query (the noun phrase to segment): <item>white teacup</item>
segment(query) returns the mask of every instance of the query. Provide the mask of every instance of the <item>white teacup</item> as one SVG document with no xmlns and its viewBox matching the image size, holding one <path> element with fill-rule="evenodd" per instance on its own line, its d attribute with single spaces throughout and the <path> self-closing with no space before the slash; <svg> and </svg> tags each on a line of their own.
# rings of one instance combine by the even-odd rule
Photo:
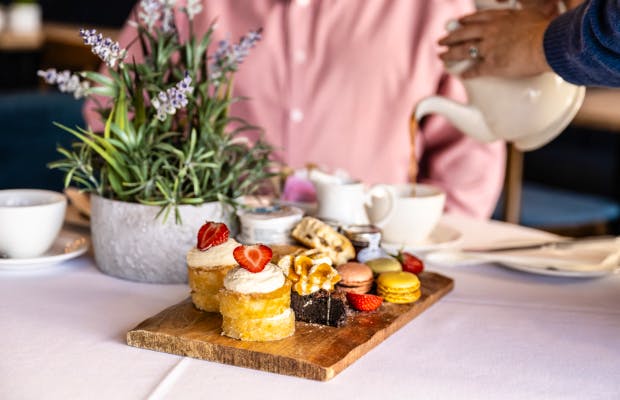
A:
<svg viewBox="0 0 620 400">
<path fill-rule="evenodd" d="M 359 182 L 336 183 L 314 182 L 317 194 L 318 207 L 317 216 L 322 219 L 330 221 L 334 221 L 346 225 L 364 225 L 369 223 L 369 219 L 365 207 L 370 205 L 374 198 L 384 198 L 391 208 L 392 200 L 392 192 L 388 192 L 384 185 L 380 185 L 374 186 L 368 189 L 363 183 Z M 390 215 L 386 212 L 383 218 L 387 219 Z"/>
<path fill-rule="evenodd" d="M 26 258 L 37 257 L 44 253 L 51 247 L 61 228 L 64 220 L 67 201 L 65 196 L 61 193 L 46 190 L 26 189 L 15 189 L 13 190 L 0 190 L 0 255 L 11 258 Z"/>
<path fill-rule="evenodd" d="M 443 212 L 445 201 L 445 193 L 440 189 L 434 186 L 426 184 L 401 184 L 397 185 L 380 185 L 390 191 L 393 197 L 393 207 L 391 198 L 374 198 L 367 210 L 370 222 L 380 227 L 383 231 L 382 240 L 387 243 L 401 245 L 413 245 L 423 243 L 436 226 Z"/>
</svg>

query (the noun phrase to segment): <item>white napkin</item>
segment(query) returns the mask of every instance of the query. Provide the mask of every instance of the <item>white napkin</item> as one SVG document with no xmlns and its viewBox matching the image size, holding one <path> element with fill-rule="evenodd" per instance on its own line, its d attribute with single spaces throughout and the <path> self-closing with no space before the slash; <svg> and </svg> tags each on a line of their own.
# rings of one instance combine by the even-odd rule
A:
<svg viewBox="0 0 620 400">
<path fill-rule="evenodd" d="M 568 242 L 544 246 L 540 248 L 491 252 L 444 251 L 427 254 L 427 261 L 438 264 L 449 265 L 455 265 L 470 264 L 482 261 L 515 264 L 546 269 L 553 268 L 558 270 L 583 272 L 590 271 L 617 270 L 620 266 L 620 238 L 600 239 L 602 240 Z"/>
</svg>

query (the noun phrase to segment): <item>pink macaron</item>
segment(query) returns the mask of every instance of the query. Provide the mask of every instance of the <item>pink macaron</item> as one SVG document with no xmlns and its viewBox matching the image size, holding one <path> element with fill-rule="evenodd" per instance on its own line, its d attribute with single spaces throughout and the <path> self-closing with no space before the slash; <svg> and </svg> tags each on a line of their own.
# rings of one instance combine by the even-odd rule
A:
<svg viewBox="0 0 620 400">
<path fill-rule="evenodd" d="M 348 262 L 341 265 L 336 268 L 341 278 L 341 279 L 338 285 L 343 291 L 361 294 L 369 292 L 371 290 L 373 283 L 373 273 L 370 267 L 366 264 L 355 262 Z"/>
</svg>

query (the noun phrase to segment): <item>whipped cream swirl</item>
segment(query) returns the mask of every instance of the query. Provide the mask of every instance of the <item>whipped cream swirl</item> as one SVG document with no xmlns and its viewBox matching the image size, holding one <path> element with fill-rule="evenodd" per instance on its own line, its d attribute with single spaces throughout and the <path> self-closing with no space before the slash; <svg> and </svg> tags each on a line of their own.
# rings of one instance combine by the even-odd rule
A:
<svg viewBox="0 0 620 400">
<path fill-rule="evenodd" d="M 239 266 L 234 268 L 229 271 L 224 279 L 224 287 L 229 290 L 247 294 L 248 293 L 268 293 L 280 288 L 285 284 L 285 278 L 281 270 L 275 265 L 269 262 L 261 272 L 253 273 Z"/>
<path fill-rule="evenodd" d="M 204 251 L 201 251 L 195 247 L 189 251 L 186 257 L 188 267 L 193 268 L 199 267 L 206 268 L 212 268 L 224 266 L 236 265 L 238 264 L 233 256 L 233 250 L 240 245 L 236 240 L 229 238 L 226 242 L 216 246 L 214 246 Z"/>
</svg>

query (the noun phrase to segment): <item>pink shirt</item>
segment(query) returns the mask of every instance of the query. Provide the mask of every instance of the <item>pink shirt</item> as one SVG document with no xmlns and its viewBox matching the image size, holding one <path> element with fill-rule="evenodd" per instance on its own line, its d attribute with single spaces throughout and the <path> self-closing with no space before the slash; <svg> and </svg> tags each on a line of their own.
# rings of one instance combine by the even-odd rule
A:
<svg viewBox="0 0 620 400">
<path fill-rule="evenodd" d="M 329 170 L 340 168 L 366 183 L 406 183 L 411 150 L 409 134 L 409 119 L 415 104 L 422 98 L 437 93 L 461 100 L 465 98 L 463 88 L 456 79 L 445 74 L 436 42 L 443 34 L 446 21 L 471 11 L 471 0 L 424 1 L 412 0 L 254 0 L 250 1 L 210 0 L 203 2 L 204 11 L 194 21 L 200 34 L 217 17 L 214 45 L 228 34 L 235 41 L 249 30 L 263 27 L 263 38 L 241 66 L 235 78 L 235 94 L 252 98 L 235 105 L 231 113 L 264 128 L 266 139 L 277 147 L 276 158 L 297 169 L 313 162 Z M 447 210 L 482 217 L 490 216 L 502 186 L 504 170 L 504 143 L 482 144 L 464 136 L 439 116 L 426 119 L 416 139 L 416 149 L 420 171 L 417 180 L 437 184 L 448 192 Z M 121 44 L 125 44 L 135 37 L 135 30 L 127 26 L 121 36 Z M 187 33 L 185 18 L 178 18 L 182 35 Z"/>
</svg>

